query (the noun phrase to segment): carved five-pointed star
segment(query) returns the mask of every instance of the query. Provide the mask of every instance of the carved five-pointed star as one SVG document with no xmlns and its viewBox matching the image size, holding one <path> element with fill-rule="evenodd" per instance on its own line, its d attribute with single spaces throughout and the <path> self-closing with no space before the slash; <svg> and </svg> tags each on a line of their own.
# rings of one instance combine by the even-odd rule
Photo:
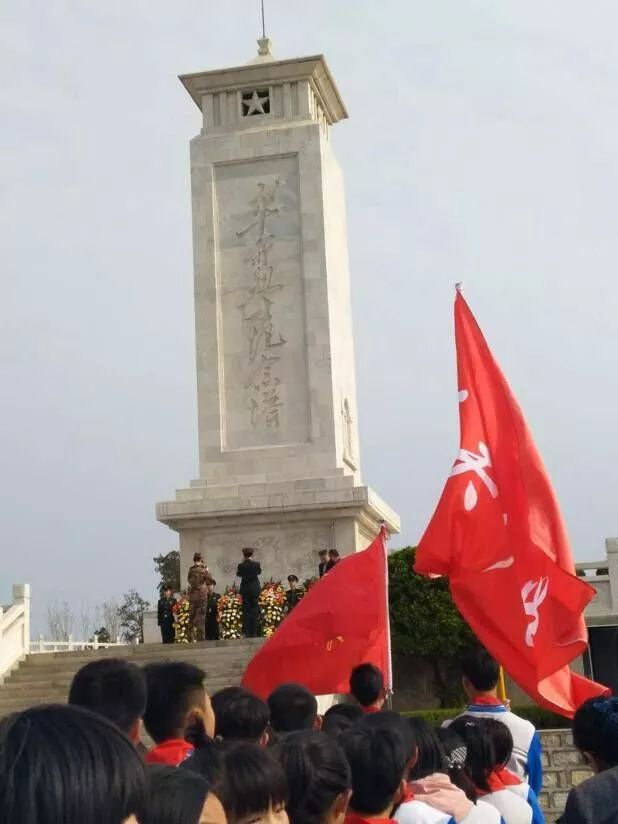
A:
<svg viewBox="0 0 618 824">
<path fill-rule="evenodd" d="M 251 100 L 246 105 L 248 104 L 247 115 L 258 114 L 265 114 L 264 107 L 269 98 L 268 94 L 260 95 L 256 89 L 252 95 Z"/>
</svg>

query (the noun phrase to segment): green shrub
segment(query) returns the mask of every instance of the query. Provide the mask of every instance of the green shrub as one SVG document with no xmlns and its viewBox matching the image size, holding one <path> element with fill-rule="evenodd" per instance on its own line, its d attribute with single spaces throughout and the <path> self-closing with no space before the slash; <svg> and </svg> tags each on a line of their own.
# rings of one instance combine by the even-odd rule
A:
<svg viewBox="0 0 618 824">
<path fill-rule="evenodd" d="M 514 713 L 532 722 L 536 728 L 541 730 L 561 728 L 570 728 L 571 724 L 570 720 L 535 705 L 521 705 L 511 707 Z M 453 718 L 462 712 L 462 708 L 441 709 L 433 709 L 406 711 L 400 713 L 407 717 L 419 717 L 425 719 L 431 726 L 439 726 L 445 721 Z"/>
</svg>

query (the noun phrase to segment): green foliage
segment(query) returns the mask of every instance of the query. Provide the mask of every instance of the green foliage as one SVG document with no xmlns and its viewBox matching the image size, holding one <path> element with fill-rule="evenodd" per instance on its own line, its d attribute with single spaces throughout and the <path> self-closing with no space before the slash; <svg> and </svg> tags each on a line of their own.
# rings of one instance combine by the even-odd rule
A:
<svg viewBox="0 0 618 824">
<path fill-rule="evenodd" d="M 153 558 L 155 569 L 160 579 L 158 587 L 161 592 L 166 586 L 170 586 L 176 592 L 181 592 L 180 573 L 180 554 L 178 550 L 173 550 L 164 555 L 162 554 Z"/>
<path fill-rule="evenodd" d="M 113 641 L 108 630 L 104 626 L 97 630 L 96 630 L 91 640 L 94 641 L 94 636 L 96 636 L 99 643 L 109 643 Z"/>
<path fill-rule="evenodd" d="M 454 657 L 474 641 L 474 636 L 453 603 L 447 580 L 443 578 L 433 579 L 414 574 L 413 567 L 416 548 L 407 547 L 389 555 L 389 602 L 393 651 L 398 653 L 433 658 L 445 659 Z"/>
<path fill-rule="evenodd" d="M 144 613 L 150 604 L 140 596 L 134 588 L 123 595 L 123 601 L 118 610 L 123 639 L 131 643 L 143 643 L 143 633 Z"/>
<path fill-rule="evenodd" d="M 447 580 L 443 578 L 431 579 L 414 573 L 413 567 L 416 548 L 408 547 L 389 555 L 389 602 L 392 649 L 397 654 L 423 657 L 432 666 L 434 675 L 434 687 L 439 698 L 441 706 L 449 706 L 462 700 L 461 683 L 456 663 L 458 655 L 474 641 L 474 636 L 453 603 Z"/>
<path fill-rule="evenodd" d="M 533 723 L 536 728 L 541 730 L 570 728 L 571 723 L 568 719 L 535 705 L 521 705 L 512 707 L 513 712 Z M 424 719 L 432 726 L 441 726 L 443 722 L 453 718 L 462 712 L 462 707 L 457 708 L 445 708 L 402 712 L 401 714 L 407 717 L 419 717 Z"/>
</svg>

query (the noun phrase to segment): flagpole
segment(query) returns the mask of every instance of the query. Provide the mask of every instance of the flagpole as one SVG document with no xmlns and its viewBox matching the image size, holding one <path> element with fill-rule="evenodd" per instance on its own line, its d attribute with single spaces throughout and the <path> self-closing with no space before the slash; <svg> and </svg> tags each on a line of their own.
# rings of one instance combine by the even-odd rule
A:
<svg viewBox="0 0 618 824">
<path fill-rule="evenodd" d="M 380 520 L 380 532 L 382 533 L 385 571 L 384 577 L 385 587 L 386 627 L 387 649 L 386 698 L 386 702 L 388 709 L 392 709 L 393 681 L 392 655 L 389 604 L 389 587 L 388 554 L 387 542 L 388 532 L 386 528 L 385 520 Z"/>
<path fill-rule="evenodd" d="M 504 669 L 502 665 L 500 665 L 499 670 L 498 682 L 497 689 L 498 697 L 503 704 L 507 701 L 507 697 L 505 677 Z"/>
</svg>

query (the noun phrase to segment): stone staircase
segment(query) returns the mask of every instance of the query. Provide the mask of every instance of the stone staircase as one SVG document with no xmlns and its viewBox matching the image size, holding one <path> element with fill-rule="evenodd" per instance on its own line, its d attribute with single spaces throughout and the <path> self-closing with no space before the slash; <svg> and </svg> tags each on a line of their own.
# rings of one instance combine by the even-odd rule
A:
<svg viewBox="0 0 618 824">
<path fill-rule="evenodd" d="M 209 695 L 226 686 L 239 684 L 243 672 L 249 660 L 265 639 L 239 639 L 184 645 L 147 644 L 70 652 L 30 654 L 6 677 L 0 687 L 0 718 L 16 711 L 38 704 L 66 702 L 71 681 L 75 673 L 85 664 L 93 660 L 103 658 L 124 658 L 139 665 L 168 660 L 191 662 L 206 671 L 206 687 Z"/>
</svg>

